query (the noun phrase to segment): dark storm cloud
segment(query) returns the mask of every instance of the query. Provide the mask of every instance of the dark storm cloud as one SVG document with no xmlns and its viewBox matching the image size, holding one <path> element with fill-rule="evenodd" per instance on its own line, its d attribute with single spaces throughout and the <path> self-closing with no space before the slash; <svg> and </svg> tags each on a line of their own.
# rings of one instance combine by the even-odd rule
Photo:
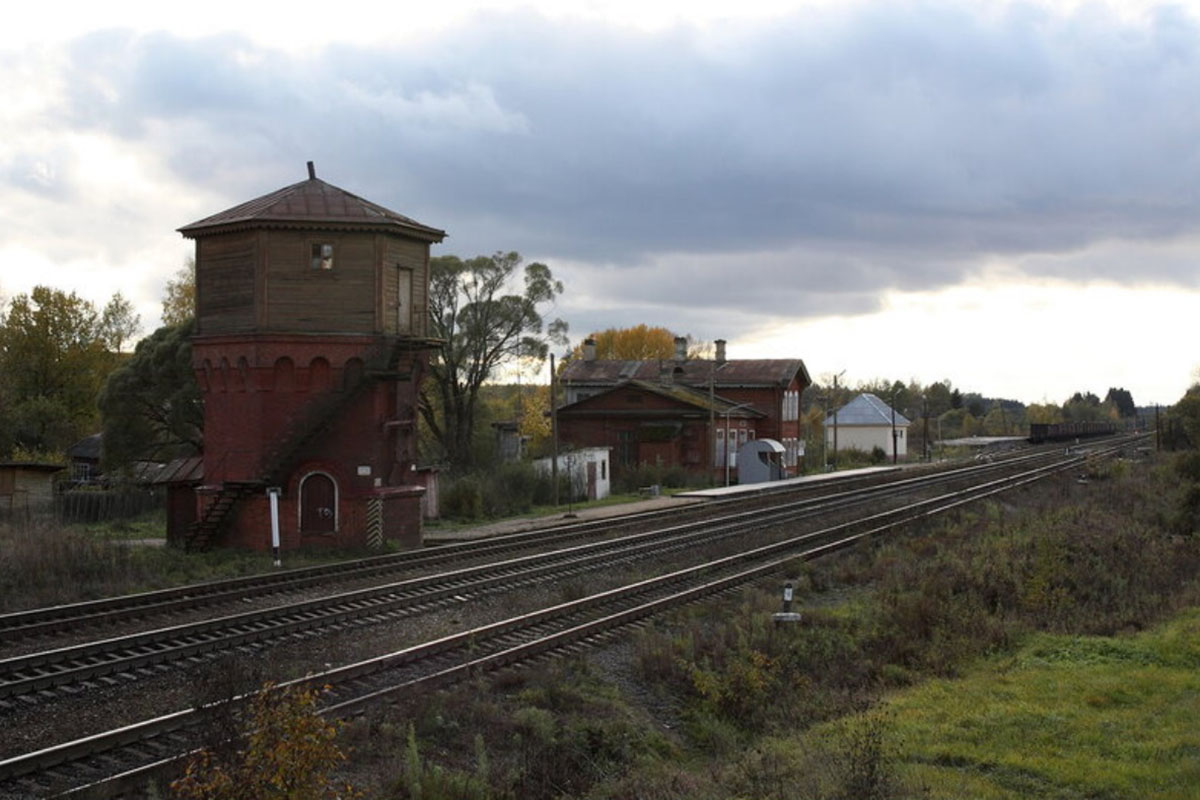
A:
<svg viewBox="0 0 1200 800">
<path fill-rule="evenodd" d="M 303 178 L 303 161 L 314 157 L 323 178 L 451 233 L 443 252 L 474 253 L 511 248 L 543 259 L 566 259 L 593 306 L 631 315 L 670 308 L 701 321 L 715 314 L 800 316 L 868 310 L 879 288 L 925 289 L 954 284 L 987 256 L 1068 253 L 1104 240 L 1164 239 L 1193 232 L 1200 217 L 1200 31 L 1194 18 L 1167 8 L 1140 23 L 1123 22 L 1090 6 L 1069 17 L 1017 4 L 988 14 L 955 4 L 888 4 L 847 11 L 808 11 L 761 26 L 739 25 L 717 33 L 682 29 L 640 34 L 594 24 L 549 21 L 529 14 L 491 15 L 421 42 L 371 48 L 333 46 L 302 57 L 269 51 L 233 35 L 195 40 L 111 32 L 79 40 L 73 46 L 69 125 L 107 131 L 166 151 L 170 166 L 189 183 L 227 194 L 230 204 Z M 1136 274 L 1103 264 L 1108 277 L 1197 284 L 1195 267 L 1179 259 L 1138 265 Z M 1049 272 L 1082 280 L 1098 268 L 1084 258 L 1038 261 Z"/>
</svg>

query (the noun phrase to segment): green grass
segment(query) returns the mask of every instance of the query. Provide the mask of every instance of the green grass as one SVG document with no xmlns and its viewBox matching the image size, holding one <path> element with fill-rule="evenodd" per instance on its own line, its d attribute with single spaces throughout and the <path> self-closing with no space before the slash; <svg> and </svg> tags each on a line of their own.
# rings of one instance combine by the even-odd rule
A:
<svg viewBox="0 0 1200 800">
<path fill-rule="evenodd" d="M 0 523 L 0 612 L 89 600 L 112 595 L 139 592 L 185 584 L 274 571 L 269 553 L 222 549 L 192 555 L 171 547 L 131 545 L 125 541 L 163 538 L 161 516 L 152 514 L 131 520 L 84 525 L 62 526 L 46 521 L 23 524 Z M 364 552 L 317 550 L 287 551 L 283 555 L 284 568 L 302 567 L 361 556 Z"/>
<path fill-rule="evenodd" d="M 1131 637 L 1082 637 L 1037 635 L 1015 654 L 979 668 L 960 680 L 931 682 L 898 695 L 887 704 L 898 745 L 902 773 L 909 785 L 925 785 L 929 798 L 1148 798 L 1171 800 L 1200 797 L 1200 649 L 1200 610 L 1193 610 L 1152 631 Z"/>
<path fill-rule="evenodd" d="M 85 533 L 99 539 L 123 541 L 166 540 L 166 517 L 165 510 L 158 510 L 131 518 L 105 521 L 73 526 Z"/>
</svg>

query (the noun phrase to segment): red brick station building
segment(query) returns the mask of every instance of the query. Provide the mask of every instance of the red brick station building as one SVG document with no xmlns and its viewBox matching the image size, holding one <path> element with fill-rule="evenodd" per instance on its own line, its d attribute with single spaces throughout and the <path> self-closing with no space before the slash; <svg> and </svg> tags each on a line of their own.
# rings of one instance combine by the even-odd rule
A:
<svg viewBox="0 0 1200 800">
<path fill-rule="evenodd" d="M 568 362 L 561 375 L 567 402 L 557 410 L 560 441 L 571 447 L 610 447 L 614 476 L 641 463 L 680 468 L 718 483 L 739 478 L 735 458 L 729 457 L 752 440 L 768 440 L 778 459 L 782 477 L 798 474 L 803 452 L 804 435 L 800 424 L 800 398 L 812 381 L 801 359 L 726 359 L 726 342 L 717 339 L 715 359 L 688 358 L 685 339 L 676 339 L 673 359 L 633 360 L 596 359 L 593 341 L 584 342 L 583 357 Z"/>
<path fill-rule="evenodd" d="M 283 550 L 308 545 L 377 546 L 388 538 L 410 546 L 421 543 L 421 486 L 415 466 L 417 389 L 434 343 L 429 337 L 427 310 L 430 247 L 446 234 L 317 179 L 311 162 L 308 179 L 182 227 L 182 235 L 195 241 L 196 311 L 193 364 L 204 401 L 204 456 L 168 467 L 168 540 L 195 550 L 217 545 L 266 550 L 272 547 L 272 504 Z"/>
</svg>

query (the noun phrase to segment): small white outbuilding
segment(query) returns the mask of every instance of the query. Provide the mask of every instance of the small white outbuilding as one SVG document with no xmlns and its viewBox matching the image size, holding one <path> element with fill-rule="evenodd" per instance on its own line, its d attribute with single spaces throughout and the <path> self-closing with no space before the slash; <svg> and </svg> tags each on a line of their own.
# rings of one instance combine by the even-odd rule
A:
<svg viewBox="0 0 1200 800">
<path fill-rule="evenodd" d="M 869 453 L 876 447 L 880 448 L 891 458 L 893 451 L 893 431 L 895 438 L 895 453 L 899 459 L 906 458 L 909 420 L 871 392 L 859 395 L 825 419 L 826 446 L 831 450 L 835 445 L 835 426 L 838 450 L 856 449 Z"/>
<path fill-rule="evenodd" d="M 609 447 L 590 447 L 576 449 L 558 455 L 558 474 L 568 477 L 574 499 L 581 500 L 597 500 L 607 498 L 611 492 L 610 466 L 611 452 Z M 552 456 L 534 460 L 535 469 L 544 474 L 551 474 L 553 461 Z"/>
</svg>

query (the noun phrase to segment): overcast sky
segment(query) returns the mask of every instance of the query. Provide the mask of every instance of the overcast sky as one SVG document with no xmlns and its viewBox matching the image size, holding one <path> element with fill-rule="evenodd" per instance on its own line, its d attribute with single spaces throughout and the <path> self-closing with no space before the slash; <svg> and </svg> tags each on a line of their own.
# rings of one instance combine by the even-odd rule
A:
<svg viewBox="0 0 1200 800">
<path fill-rule="evenodd" d="M 1035 2 L 743 2 L 735 3 L 564 2 L 322 5 L 207 3 L 203 12 L 163 3 L 45 4 L 6 24 L 0 58 L 0 294 L 9 297 L 40 283 L 75 291 L 101 304 L 118 289 L 136 304 L 147 333 L 157 325 L 163 286 L 191 250 L 175 228 L 305 178 L 305 161 L 314 160 L 320 178 L 449 233 L 434 253 L 470 256 L 508 249 L 548 264 L 567 287 L 556 308 L 577 341 L 590 331 L 646 322 L 706 340 L 725 338 L 730 358 L 802 357 L 815 378 L 951 380 L 960 389 L 1033 402 L 1061 402 L 1074 392 L 1125 386 L 1139 404 L 1174 402 L 1200 374 L 1200 16 L 1167 4 Z"/>
</svg>

